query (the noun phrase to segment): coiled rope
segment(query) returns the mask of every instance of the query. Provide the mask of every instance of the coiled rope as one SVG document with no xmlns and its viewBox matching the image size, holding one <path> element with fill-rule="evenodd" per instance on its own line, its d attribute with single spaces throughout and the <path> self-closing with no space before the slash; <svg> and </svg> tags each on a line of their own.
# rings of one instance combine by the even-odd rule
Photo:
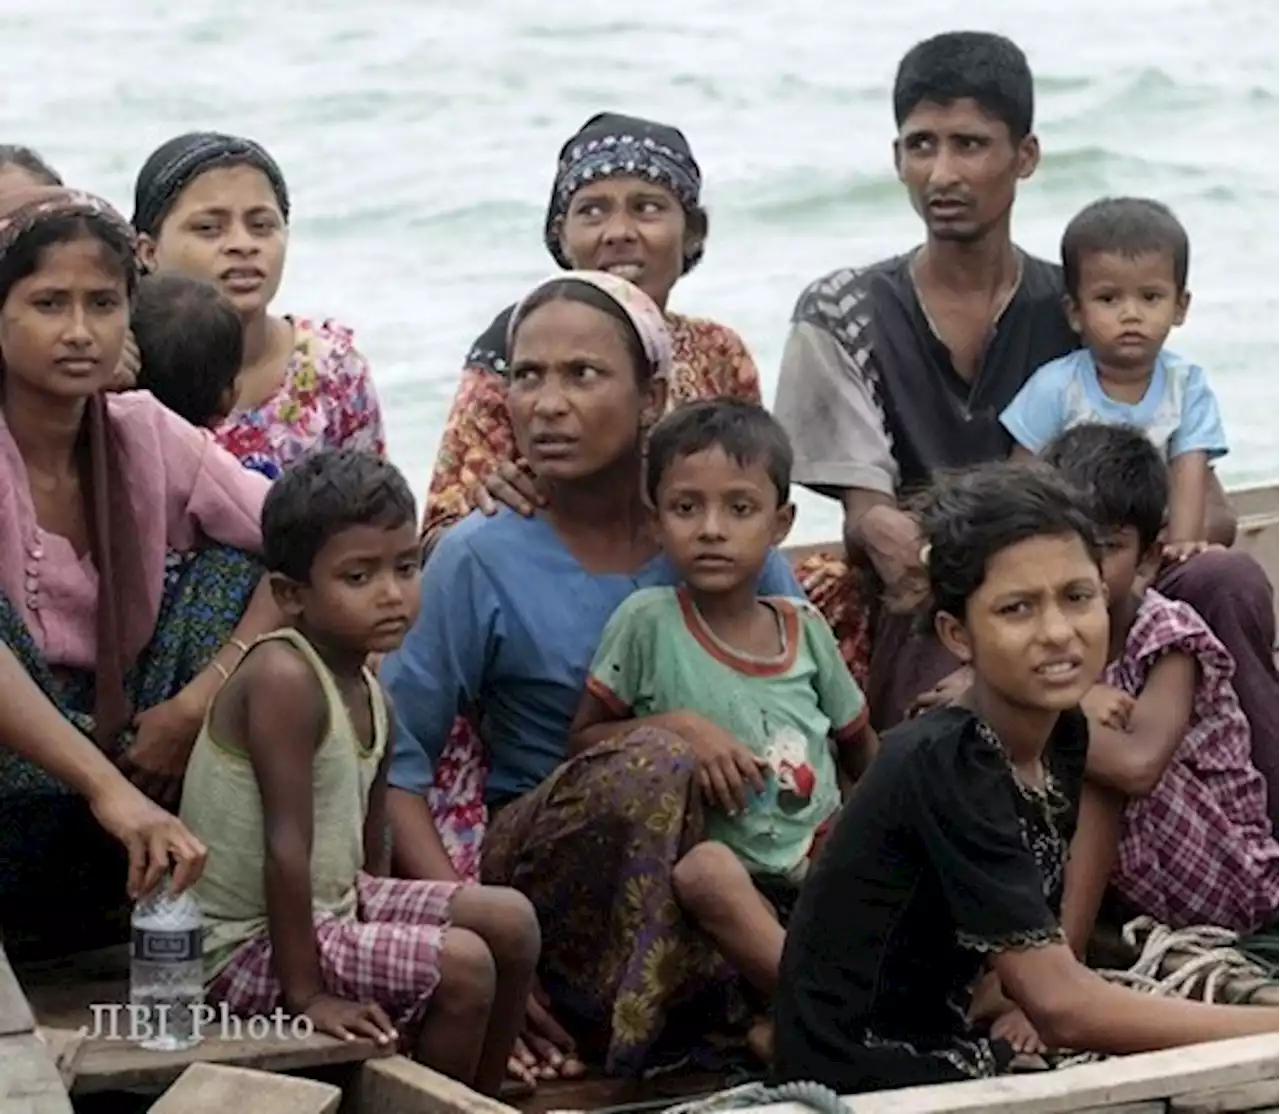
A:
<svg viewBox="0 0 1280 1114">
<path fill-rule="evenodd" d="M 1209 1003 L 1248 1003 L 1261 988 L 1277 983 L 1276 944 L 1274 935 L 1245 938 L 1234 932 L 1213 926 L 1199 926 L 1174 930 L 1144 915 L 1129 922 L 1122 928 L 1122 938 L 1131 947 L 1140 949 L 1139 958 L 1126 970 L 1100 970 L 1096 973 L 1109 981 L 1159 996 L 1195 999 Z M 1105 1060 L 1102 1054 L 1086 1052 L 1052 1057 L 1057 1068 Z M 1162 969 L 1175 955 L 1180 961 L 1176 968 L 1161 976 Z"/>
</svg>

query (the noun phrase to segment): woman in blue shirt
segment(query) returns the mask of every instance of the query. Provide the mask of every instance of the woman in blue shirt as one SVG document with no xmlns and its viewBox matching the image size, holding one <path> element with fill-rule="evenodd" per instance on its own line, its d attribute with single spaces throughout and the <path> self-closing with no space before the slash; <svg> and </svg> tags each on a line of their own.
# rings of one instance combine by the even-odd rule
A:
<svg viewBox="0 0 1280 1114">
<path fill-rule="evenodd" d="M 702 834 L 697 772 L 712 752 L 678 715 L 597 746 L 567 762 L 567 735 L 600 634 L 614 609 L 637 588 L 678 582 L 651 532 L 640 481 L 645 429 L 662 414 L 672 347 L 660 311 L 643 292 L 620 278 L 598 272 L 568 272 L 538 285 L 511 315 L 509 407 L 519 448 L 543 483 L 548 506 L 532 519 L 504 509 L 491 518 L 475 512 L 441 538 L 425 570 L 421 614 L 401 649 L 384 663 L 382 674 L 395 707 L 399 729 L 389 779 L 398 867 L 414 877 L 454 877 L 454 868 L 432 823 L 426 795 L 455 716 L 473 709 L 490 762 L 485 794 L 490 823 L 481 852 L 482 879 L 518 887 L 535 903 L 543 930 L 542 982 L 562 1019 L 608 1030 L 607 1071 L 640 1071 L 674 994 L 692 989 L 691 981 L 728 973 L 710 946 L 686 927 L 671 892 L 671 867 Z M 803 595 L 784 560 L 774 553 L 760 584 L 767 594 Z"/>
</svg>

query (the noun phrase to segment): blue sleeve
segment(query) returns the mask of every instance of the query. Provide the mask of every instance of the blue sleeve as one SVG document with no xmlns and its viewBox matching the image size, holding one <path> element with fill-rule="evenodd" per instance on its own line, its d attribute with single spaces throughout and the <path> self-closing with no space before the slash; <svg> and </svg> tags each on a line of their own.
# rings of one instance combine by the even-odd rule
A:
<svg viewBox="0 0 1280 1114">
<path fill-rule="evenodd" d="M 480 697 L 488 660 L 498 636 L 498 601 L 488 575 L 466 541 L 449 532 L 442 537 L 423 574 L 421 607 L 416 621 L 399 649 L 386 657 L 379 672 L 396 717 L 396 731 L 388 778 L 390 786 L 424 796 L 433 782 L 435 765 L 451 732 L 454 719 Z"/>
<path fill-rule="evenodd" d="M 758 596 L 781 596 L 791 598 L 805 598 L 805 593 L 786 558 L 776 549 L 771 549 L 761 573 L 758 586 Z"/>
<path fill-rule="evenodd" d="M 1063 371 L 1068 369 L 1059 360 L 1041 367 L 1035 372 L 1001 414 L 1000 419 L 1005 428 L 1018 445 L 1037 455 L 1064 430 L 1065 420 L 1063 409 L 1066 391 Z"/>
<path fill-rule="evenodd" d="M 1188 366 L 1183 392 L 1181 419 L 1169 442 L 1169 459 L 1190 452 L 1205 452 L 1211 460 L 1225 456 L 1228 449 L 1217 400 L 1202 369 L 1194 364 Z"/>
</svg>

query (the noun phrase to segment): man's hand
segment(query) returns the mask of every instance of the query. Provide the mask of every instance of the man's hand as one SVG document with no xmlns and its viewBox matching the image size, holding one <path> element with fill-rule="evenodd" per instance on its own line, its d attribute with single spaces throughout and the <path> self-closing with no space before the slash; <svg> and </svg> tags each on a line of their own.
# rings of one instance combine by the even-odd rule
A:
<svg viewBox="0 0 1280 1114">
<path fill-rule="evenodd" d="M 917 524 L 911 517 L 895 507 L 884 505 L 872 507 L 865 512 L 857 524 L 858 539 L 876 571 L 884 587 L 884 597 L 890 612 L 912 611 L 924 601 L 928 593 L 928 576 L 921 557 L 922 541 Z"/>
</svg>

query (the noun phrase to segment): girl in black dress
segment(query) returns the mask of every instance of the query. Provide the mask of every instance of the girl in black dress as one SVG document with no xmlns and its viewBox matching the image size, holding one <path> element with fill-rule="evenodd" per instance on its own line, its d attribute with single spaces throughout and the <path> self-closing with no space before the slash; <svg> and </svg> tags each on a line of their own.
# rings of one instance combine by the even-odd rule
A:
<svg viewBox="0 0 1280 1114">
<path fill-rule="evenodd" d="M 1153 997 L 1106 982 L 1076 959 L 1090 925 L 1115 846 L 1097 838 L 1110 811 L 1083 781 L 1089 733 L 1077 703 L 1106 665 L 1108 611 L 1093 527 L 1080 497 L 1045 466 L 1000 464 L 980 468 L 940 484 L 921 510 L 934 627 L 946 647 L 974 670 L 973 686 L 959 704 L 928 713 L 889 732 L 838 821 L 799 898 L 790 924 L 775 1004 L 775 1072 L 779 1081 L 815 1080 L 844 1094 L 998 1074 L 1015 1054 L 1009 1042 L 980 1032 L 969 1021 L 971 986 L 987 968 L 1047 1047 L 1121 1054 L 1277 1030 L 1274 1008 L 1217 1006 Z"/>
</svg>

